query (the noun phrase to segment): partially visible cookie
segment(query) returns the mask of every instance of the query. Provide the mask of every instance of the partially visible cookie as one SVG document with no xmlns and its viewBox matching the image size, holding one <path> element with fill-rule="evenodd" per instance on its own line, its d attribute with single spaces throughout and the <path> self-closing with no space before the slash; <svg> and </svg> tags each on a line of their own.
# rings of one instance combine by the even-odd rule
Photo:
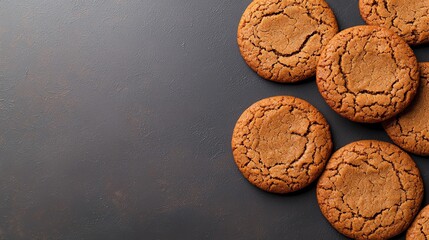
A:
<svg viewBox="0 0 429 240">
<path fill-rule="evenodd" d="M 370 25 L 376 25 L 391 29 L 401 36 L 403 38 L 410 44 L 415 45 L 429 42 L 429 1 L 427 0 L 359 0 L 359 7 L 362 18 Z"/>
<path fill-rule="evenodd" d="M 383 123 L 384 128 L 392 140 L 398 145 L 405 150 L 418 155 L 429 156 L 429 62 L 427 63 L 421 63 L 420 66 L 421 77 L 419 91 L 416 98 L 406 111 L 405 111 L 398 116 L 391 119 Z"/>
<path fill-rule="evenodd" d="M 334 15 L 332 11 L 324 0 L 254 0 L 245 11 L 240 21 L 238 28 L 237 39 L 241 54 L 248 65 L 262 77 L 266 79 L 278 82 L 296 82 L 305 79 L 314 75 L 318 58 L 323 47 L 338 31 L 337 23 Z"/>
<path fill-rule="evenodd" d="M 246 110 L 237 121 L 232 138 L 232 147 L 234 159 L 240 171 L 249 182 L 266 191 L 276 193 L 287 193 L 296 191 L 305 187 L 315 180 L 322 172 L 331 152 L 332 143 L 329 125 L 320 112 L 306 101 L 288 96 L 276 96 L 258 101 Z"/>
<path fill-rule="evenodd" d="M 392 144 L 373 140 L 365 140 L 352 143 L 340 149 L 333 154 L 327 165 L 326 169 L 320 178 L 317 187 L 317 199 L 322 213 L 335 229 L 349 238 L 358 239 L 388 239 L 402 232 L 410 225 L 418 211 L 423 197 L 423 183 L 418 168 L 410 156 L 399 148 Z"/>
<path fill-rule="evenodd" d="M 356 122 L 371 123 L 381 122 L 398 114 L 408 106 L 416 94 L 419 81 L 419 70 L 417 60 L 411 48 L 398 35 L 391 31 L 377 26 L 357 26 L 338 33 L 325 47 L 318 62 L 316 79 L 319 91 L 330 107 L 339 114 L 348 119 Z"/>
<path fill-rule="evenodd" d="M 409 240 L 425 240 L 429 238 L 429 206 L 426 206 L 426 207 L 422 209 L 408 230 L 406 235 L 406 239 Z"/>
</svg>

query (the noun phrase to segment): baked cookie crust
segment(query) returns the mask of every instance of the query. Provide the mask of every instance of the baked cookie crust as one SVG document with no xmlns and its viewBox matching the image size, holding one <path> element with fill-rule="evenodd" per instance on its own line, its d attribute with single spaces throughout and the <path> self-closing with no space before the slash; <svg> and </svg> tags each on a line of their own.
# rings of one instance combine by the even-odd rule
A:
<svg viewBox="0 0 429 240">
<path fill-rule="evenodd" d="M 318 181 L 317 190 L 317 198 L 321 211 L 325 217 L 335 229 L 349 238 L 358 239 L 388 239 L 402 232 L 410 225 L 418 211 L 423 197 L 423 182 L 416 164 L 409 155 L 393 144 L 372 140 L 365 140 L 352 143 L 340 149 L 333 154 L 327 165 L 326 169 Z"/>
<path fill-rule="evenodd" d="M 429 238 L 429 206 L 426 206 L 426 207 L 422 209 L 410 227 L 407 231 L 406 238 L 408 240 L 425 240 Z"/>
<path fill-rule="evenodd" d="M 429 81 L 429 63 L 420 63 L 420 84 L 418 93 L 412 104 L 401 114 L 383 123 L 383 127 L 391 139 L 399 146 L 405 150 L 412 153 L 423 156 L 429 156 Z"/>
<path fill-rule="evenodd" d="M 237 39 L 241 54 L 248 65 L 263 78 L 277 82 L 288 83 L 300 81 L 315 75 L 317 61 L 322 49 L 328 42 L 338 31 L 337 23 L 334 15 L 327 3 L 323 0 L 254 0 L 248 7 L 243 14 L 238 27 Z"/>
<path fill-rule="evenodd" d="M 360 14 L 367 24 L 372 25 L 376 25 L 393 30 L 395 32 L 399 35 L 408 43 L 412 45 L 427 43 L 429 42 L 429 1 L 425 0 L 360 0 L 359 3 Z"/>
<path fill-rule="evenodd" d="M 309 103 L 298 98 L 287 96 L 278 96 L 261 100 L 249 107 L 241 116 L 237 122 L 232 137 L 232 147 L 234 159 L 243 176 L 252 184 L 266 191 L 276 193 L 287 193 L 299 190 L 307 186 L 317 178 L 323 170 L 332 150 L 332 143 L 330 129 L 328 123 L 319 111 Z"/>
<path fill-rule="evenodd" d="M 375 123 L 384 121 L 400 113 L 411 103 L 417 91 L 419 82 L 419 67 L 414 53 L 407 43 L 392 31 L 376 26 L 357 26 L 338 33 L 325 47 L 318 63 L 316 80 L 320 94 L 332 109 L 342 116 L 356 122 L 369 123 Z"/>
</svg>

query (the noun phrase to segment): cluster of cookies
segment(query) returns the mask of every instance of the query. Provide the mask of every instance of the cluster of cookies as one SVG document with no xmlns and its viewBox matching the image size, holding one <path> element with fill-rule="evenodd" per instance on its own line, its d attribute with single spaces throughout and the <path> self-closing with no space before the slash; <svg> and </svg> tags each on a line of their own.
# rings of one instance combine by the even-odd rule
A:
<svg viewBox="0 0 429 240">
<path fill-rule="evenodd" d="M 232 146 L 234 159 L 242 174 L 254 185 L 266 191 L 283 194 L 300 190 L 319 178 L 317 186 L 317 199 L 322 213 L 335 229 L 348 237 L 358 239 L 385 239 L 395 236 L 408 228 L 407 239 L 426 239 L 429 235 L 429 207 L 424 208 L 418 215 L 424 192 L 422 179 L 419 170 L 413 160 L 405 151 L 424 156 L 429 156 L 429 74 L 429 63 L 418 63 L 413 51 L 409 45 L 429 43 L 429 0 L 359 0 L 359 8 L 362 16 L 369 25 L 350 28 L 340 32 L 333 12 L 324 0 L 254 0 L 244 12 L 238 27 L 238 42 L 241 53 L 247 64 L 262 77 L 268 80 L 285 83 L 297 82 L 316 75 L 316 82 L 321 95 L 335 112 L 352 121 L 364 123 L 381 123 L 390 137 L 399 147 L 389 143 L 373 140 L 358 141 L 343 147 L 332 154 L 333 146 L 329 124 L 316 108 L 304 100 L 290 96 L 276 96 L 256 102 L 245 111 L 238 120 L 233 133 Z"/>
</svg>

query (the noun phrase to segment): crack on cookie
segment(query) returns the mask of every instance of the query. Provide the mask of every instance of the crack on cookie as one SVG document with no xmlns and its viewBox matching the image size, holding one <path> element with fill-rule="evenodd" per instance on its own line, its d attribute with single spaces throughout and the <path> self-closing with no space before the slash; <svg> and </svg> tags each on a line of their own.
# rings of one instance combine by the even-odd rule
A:
<svg viewBox="0 0 429 240">
<path fill-rule="evenodd" d="M 416 154 L 425 156 L 429 155 L 429 138 L 426 124 L 425 126 L 426 121 L 422 121 L 423 125 L 416 125 L 416 122 L 410 119 L 409 115 L 416 116 L 416 114 L 420 113 L 426 109 L 425 105 L 424 97 L 427 93 L 429 88 L 429 63 L 420 63 L 421 74 L 421 78 L 419 91 L 414 101 L 414 105 L 399 115 L 383 123 L 383 126 L 391 139 L 397 144 L 408 151 Z M 399 120 L 404 119 L 404 122 Z M 421 118 L 425 118 L 422 115 Z"/>
<path fill-rule="evenodd" d="M 429 226 L 429 208 L 427 205 L 426 207 L 422 209 L 408 230 L 406 236 L 407 239 L 428 239 L 429 233 L 428 229 L 427 228 L 425 232 L 424 230 L 424 226 Z"/>
<path fill-rule="evenodd" d="M 425 17 L 429 14 L 429 3 L 416 9 L 410 9 L 411 13 L 404 18 L 404 15 L 399 14 L 395 7 L 390 8 L 387 0 L 360 0 L 359 5 L 360 11 L 363 18 L 369 25 L 378 25 L 386 28 L 390 28 L 406 40 L 410 44 L 415 45 L 429 42 L 429 28 L 425 21 Z M 426 3 L 423 1 L 417 1 L 421 3 Z"/>
<path fill-rule="evenodd" d="M 242 118 L 241 116 L 234 131 L 233 139 L 238 140 L 232 144 L 235 159 L 240 170 L 250 182 L 264 190 L 264 184 L 269 183 L 268 190 L 272 190 L 273 187 L 279 185 L 279 180 L 283 183 L 281 187 L 286 192 L 294 191 L 311 183 L 320 173 L 327 159 L 332 147 L 329 129 L 329 127 L 321 114 L 309 104 L 296 99 L 292 102 L 288 103 L 283 100 L 280 103 L 270 102 L 270 104 L 265 103 L 250 107 L 246 112 L 252 116 L 245 122 L 240 122 Z M 260 140 L 259 133 L 262 122 L 257 127 L 255 124 L 258 119 L 264 119 L 271 111 L 288 111 L 292 115 L 295 110 L 304 113 L 306 120 L 309 124 L 303 133 L 291 131 L 287 133 L 305 138 L 305 142 L 302 152 L 286 163 L 277 162 L 269 166 L 262 160 L 261 152 L 258 152 L 259 140 Z M 284 173 L 283 177 L 278 177 L 278 174 L 273 173 L 271 169 L 275 169 Z M 328 145 L 319 145 L 316 143 L 317 139 L 323 139 Z M 312 168 L 317 168 L 316 175 L 312 169 Z M 316 152 L 320 157 L 315 158 Z M 243 164 L 243 157 L 247 158 Z M 250 145 L 245 142 L 255 143 Z M 282 169 L 277 169 L 278 167 L 282 167 Z M 311 153 L 311 157 L 307 156 Z M 291 175 L 290 171 L 294 172 Z M 319 135 L 321 133 L 325 135 Z"/>
<path fill-rule="evenodd" d="M 390 35 L 377 27 L 355 27 L 342 32 L 335 37 L 324 50 L 319 61 L 317 72 L 317 82 L 319 90 L 326 101 L 337 113 L 354 121 L 365 122 L 379 122 L 388 119 L 404 109 L 411 101 L 417 91 L 418 81 L 418 77 L 414 70 L 413 61 L 417 66 L 417 61 L 408 46 L 397 37 Z M 344 62 L 344 57 L 346 53 L 352 55 L 349 44 L 351 40 L 357 37 L 364 44 L 362 49 L 366 49 L 371 39 L 383 39 L 389 50 L 383 50 L 383 52 L 388 53 L 396 67 L 394 74 L 395 78 L 388 88 L 384 90 L 375 91 L 367 89 L 361 89 L 357 92 L 351 91 L 349 76 L 350 72 L 346 72 L 343 68 Z M 411 58 L 412 61 L 405 62 L 397 59 L 398 57 Z M 361 99 L 366 99 L 367 103 L 357 102 L 357 98 L 361 96 Z M 390 102 L 379 102 L 378 98 L 386 99 Z M 401 77 L 402 73 L 407 73 L 408 77 L 406 78 Z M 398 48 L 407 48 L 407 51 L 399 51 Z M 364 58 L 367 54 L 367 50 L 362 52 Z M 365 94 L 373 98 L 364 98 Z M 344 83 L 342 83 L 337 79 L 341 79 Z"/>
<path fill-rule="evenodd" d="M 387 232 L 395 230 L 399 233 L 407 227 L 409 220 L 417 213 L 422 197 L 423 188 L 421 178 L 415 165 L 409 157 L 398 149 L 393 148 L 389 149 L 381 150 L 380 143 L 367 141 L 363 141 L 345 147 L 334 154 L 329 162 L 325 172 L 321 177 L 317 189 L 318 201 L 322 212 L 335 228 L 347 236 L 354 238 L 360 238 L 377 237 L 377 231 L 383 232 Z M 365 216 L 359 213 L 359 208 L 355 211 L 344 198 L 345 194 L 338 189 L 336 183 L 337 179 L 344 177 L 340 174 L 340 170 L 345 167 L 351 167 L 355 169 L 362 168 L 362 164 L 366 164 L 371 167 L 378 170 L 376 165 L 369 163 L 369 160 L 373 154 L 380 157 L 379 160 L 388 164 L 398 180 L 399 188 L 402 192 L 400 200 L 375 212 L 370 216 Z M 385 212 L 390 210 L 394 207 L 397 208 L 394 219 L 389 225 L 381 225 L 381 220 L 376 219 L 382 216 Z M 349 153 L 357 154 L 362 157 L 361 163 L 351 163 L 342 156 L 354 156 Z M 352 225 L 348 227 L 344 219 L 348 219 L 353 223 L 363 221 L 362 225 L 356 228 Z M 370 232 L 363 230 L 365 224 L 371 225 Z M 404 208 L 410 210 L 411 214 L 404 215 Z M 338 214 L 332 214 L 332 210 L 336 210 Z M 327 199 L 321 196 L 332 196 Z M 410 193 L 409 189 L 413 189 Z M 408 179 L 405 184 L 405 179 Z M 371 184 L 375 185 L 370 181 Z"/>
<path fill-rule="evenodd" d="M 325 2 L 289 1 L 253 1 L 244 14 L 239 26 L 238 35 L 238 40 L 241 52 L 248 65 L 261 76 L 270 80 L 282 82 L 294 82 L 302 80 L 312 76 L 315 74 L 316 61 L 320 54 L 322 46 L 326 44 L 338 31 L 338 27 L 333 13 Z M 292 19 L 294 18 L 286 14 L 286 9 L 292 7 L 298 7 L 304 9 L 308 18 L 317 23 L 316 30 L 306 36 L 300 46 L 288 54 L 284 54 L 273 48 L 269 49 L 260 45 L 261 40 L 258 36 L 258 27 L 264 18 L 279 15 L 285 15 Z M 317 42 L 321 46 L 310 52 L 305 51 L 310 40 L 314 44 Z M 246 43 L 251 45 L 253 49 L 246 49 Z M 311 40 L 316 37 L 320 37 L 320 40 Z M 288 59 L 289 64 L 285 63 L 284 59 Z M 280 6 L 283 4 L 287 6 Z"/>
</svg>

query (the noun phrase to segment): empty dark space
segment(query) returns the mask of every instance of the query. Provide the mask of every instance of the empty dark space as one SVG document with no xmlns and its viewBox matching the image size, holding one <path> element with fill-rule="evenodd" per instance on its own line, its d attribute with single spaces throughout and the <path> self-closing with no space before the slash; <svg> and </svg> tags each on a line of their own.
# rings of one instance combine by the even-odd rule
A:
<svg viewBox="0 0 429 240">
<path fill-rule="evenodd" d="M 211 0 L 71 0 L 67 1 L 45 0 L 5 0 L 0 5 L 0 239 L 39 240 L 114 239 L 345 239 L 333 229 L 323 217 L 317 205 L 314 184 L 301 192 L 283 196 L 266 193 L 249 184 L 241 175 L 235 165 L 230 148 L 230 139 L 235 122 L 244 109 L 261 98 L 277 95 L 291 95 L 305 99 L 321 110 L 331 125 L 336 149 L 355 140 L 372 139 L 390 141 L 379 125 L 364 125 L 351 122 L 336 115 L 321 98 L 313 78 L 299 84 L 277 84 L 263 80 L 247 67 L 240 55 L 236 42 L 236 29 L 242 13 L 251 1 Z M 328 0 L 336 15 L 341 29 L 362 24 L 356 0 L 342 1 Z M 429 184 L 429 159 L 413 156 L 420 168 L 425 182 Z M 428 47 L 420 47 L 415 50 L 420 61 L 429 61 Z"/>
</svg>

